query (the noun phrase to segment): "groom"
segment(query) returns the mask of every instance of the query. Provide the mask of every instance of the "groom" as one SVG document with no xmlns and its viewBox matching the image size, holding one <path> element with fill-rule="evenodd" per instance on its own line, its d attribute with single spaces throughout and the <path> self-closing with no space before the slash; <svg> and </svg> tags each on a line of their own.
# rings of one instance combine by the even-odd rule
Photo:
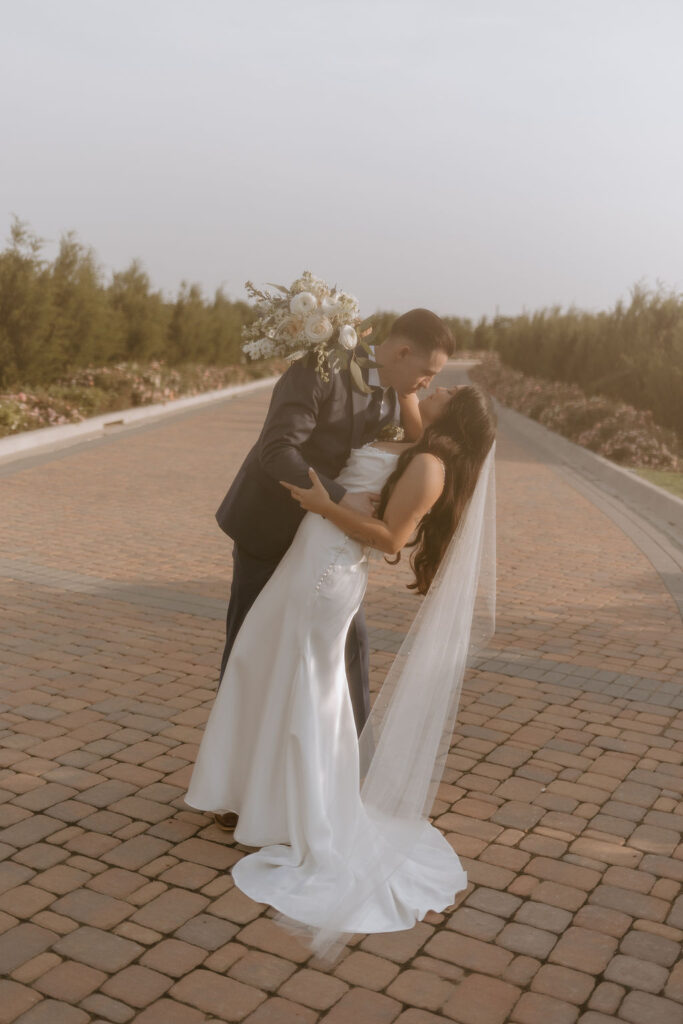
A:
<svg viewBox="0 0 683 1024">
<path fill-rule="evenodd" d="M 399 397 L 427 387 L 454 351 L 454 340 L 446 324 L 429 309 L 416 308 L 395 319 L 385 340 L 373 350 L 378 369 L 364 367 L 361 373 L 373 391 L 366 395 L 353 388 L 349 369 L 330 374 L 329 382 L 320 380 L 313 357 L 303 357 L 292 364 L 275 384 L 261 434 L 246 457 L 215 515 L 220 528 L 233 539 L 233 576 L 226 622 L 226 642 L 220 669 L 220 680 L 242 621 L 290 545 L 305 512 L 278 481 L 283 480 L 301 487 L 310 487 L 309 466 L 314 468 L 333 501 L 370 515 L 375 513 L 371 494 L 348 493 L 334 478 L 340 473 L 352 449 L 374 440 L 385 425 L 400 421 Z M 362 605 L 349 627 L 346 644 L 346 668 L 356 727 L 359 735 L 370 711 L 368 639 Z M 222 827 L 233 829 L 238 817 L 232 812 L 214 817 Z"/>
</svg>

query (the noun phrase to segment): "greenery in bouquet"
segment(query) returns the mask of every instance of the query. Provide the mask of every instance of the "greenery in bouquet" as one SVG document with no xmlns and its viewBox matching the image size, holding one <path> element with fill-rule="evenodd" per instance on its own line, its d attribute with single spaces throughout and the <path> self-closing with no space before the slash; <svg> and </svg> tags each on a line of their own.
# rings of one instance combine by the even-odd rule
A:
<svg viewBox="0 0 683 1024">
<path fill-rule="evenodd" d="M 315 354 L 316 369 L 322 380 L 328 381 L 330 373 L 348 367 L 354 385 L 360 392 L 367 393 L 371 390 L 363 379 L 361 366 L 376 366 L 370 355 L 370 345 L 363 339 L 373 331 L 371 325 L 362 330 L 365 323 L 360 316 L 357 298 L 330 286 L 307 270 L 289 287 L 268 282 L 279 294 L 257 289 L 250 280 L 244 283 L 247 292 L 255 301 L 256 321 L 241 328 L 243 340 L 242 351 L 252 359 L 285 358 L 290 362 L 310 352 Z"/>
</svg>

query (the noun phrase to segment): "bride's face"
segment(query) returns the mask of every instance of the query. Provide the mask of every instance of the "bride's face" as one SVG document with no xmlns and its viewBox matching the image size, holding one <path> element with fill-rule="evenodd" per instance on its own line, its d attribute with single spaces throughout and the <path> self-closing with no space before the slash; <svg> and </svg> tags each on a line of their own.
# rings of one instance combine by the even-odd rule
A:
<svg viewBox="0 0 683 1024">
<path fill-rule="evenodd" d="M 458 386 L 447 388 L 439 386 L 426 397 L 420 400 L 419 405 L 420 414 L 424 425 L 432 424 L 439 417 L 458 390 Z"/>
</svg>

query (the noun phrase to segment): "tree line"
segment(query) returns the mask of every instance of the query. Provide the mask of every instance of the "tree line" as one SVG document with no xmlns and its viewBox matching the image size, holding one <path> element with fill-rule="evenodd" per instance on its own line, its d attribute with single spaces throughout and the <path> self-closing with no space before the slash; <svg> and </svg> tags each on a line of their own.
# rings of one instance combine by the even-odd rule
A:
<svg viewBox="0 0 683 1024">
<path fill-rule="evenodd" d="M 205 299 L 199 285 L 182 282 L 173 301 L 152 289 L 149 277 L 136 259 L 124 271 L 114 272 L 108 284 L 92 249 L 82 245 L 70 231 L 61 237 L 57 257 L 49 262 L 40 254 L 44 243 L 24 222 L 14 217 L 8 246 L 0 254 L 0 387 L 47 385 L 75 369 L 124 361 L 148 362 L 159 359 L 172 366 L 188 363 L 222 366 L 242 362 L 240 327 L 255 317 L 249 303 L 230 300 L 219 288 L 212 299 Z"/>
<path fill-rule="evenodd" d="M 683 295 L 661 288 L 649 289 L 638 283 L 631 289 L 629 302 L 618 300 L 611 310 L 589 313 L 573 307 L 564 312 L 559 306 L 513 317 L 482 318 L 478 323 L 463 319 L 454 321 L 454 330 L 462 347 L 497 351 L 503 363 L 528 375 L 577 385 L 588 395 L 602 395 L 651 412 L 658 423 L 675 430 L 683 437 Z"/>
<path fill-rule="evenodd" d="M 190 363 L 223 366 L 243 362 L 241 326 L 253 322 L 254 309 L 245 301 L 229 299 L 220 288 L 206 299 L 199 285 L 182 282 L 173 300 L 152 288 L 149 277 L 137 259 L 106 282 L 93 250 L 82 245 L 71 231 L 61 237 L 57 256 L 50 262 L 40 254 L 44 243 L 24 222 L 14 216 L 8 245 L 0 254 L 0 389 L 50 384 L 72 370 L 124 361 L 148 362 L 159 358 L 171 367 Z M 578 384 L 588 395 L 601 394 L 653 412 L 656 421 L 683 434 L 683 296 L 660 288 L 654 291 L 635 285 L 627 302 L 618 301 L 612 310 L 595 313 L 557 306 L 518 316 L 483 317 L 478 321 L 457 317 L 444 317 L 454 333 L 458 350 L 496 350 L 507 365 L 533 376 Z M 374 314 L 372 340 L 381 341 L 397 313 L 383 312 Z"/>
</svg>

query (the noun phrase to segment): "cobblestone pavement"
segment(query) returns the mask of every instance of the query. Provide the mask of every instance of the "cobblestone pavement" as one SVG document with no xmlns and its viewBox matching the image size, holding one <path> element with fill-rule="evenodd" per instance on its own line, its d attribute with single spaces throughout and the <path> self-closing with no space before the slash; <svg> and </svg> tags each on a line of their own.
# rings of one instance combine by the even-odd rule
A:
<svg viewBox="0 0 683 1024">
<path fill-rule="evenodd" d="M 316 970 L 304 948 L 274 925 L 271 908 L 250 902 L 232 883 L 230 868 L 246 850 L 181 799 L 217 683 L 231 564 L 230 545 L 212 515 L 264 416 L 269 393 L 257 393 L 0 469 L 3 514 L 0 772 L 0 1022 L 78 1024 L 82 1022 L 310 1024 L 428 1024 L 449 1019 L 464 1024 L 604 1024 L 608 1021 L 683 1023 L 683 842 L 683 631 L 676 603 L 646 556 L 598 506 L 504 432 L 498 441 L 498 628 L 491 651 L 466 678 L 450 759 L 432 814 L 468 870 L 469 885 L 453 906 L 400 933 L 355 936 L 344 960 L 331 971 Z M 407 588 L 406 563 L 393 567 L 375 562 L 366 604 L 373 645 L 372 684 L 375 693 L 419 601 Z"/>
</svg>

